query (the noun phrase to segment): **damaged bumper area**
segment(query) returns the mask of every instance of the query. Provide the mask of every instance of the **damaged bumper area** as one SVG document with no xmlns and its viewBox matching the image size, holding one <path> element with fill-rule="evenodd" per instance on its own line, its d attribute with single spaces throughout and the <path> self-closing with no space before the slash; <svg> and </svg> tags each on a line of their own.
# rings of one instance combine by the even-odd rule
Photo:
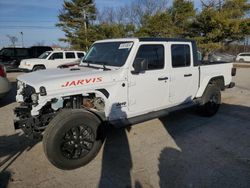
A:
<svg viewBox="0 0 250 188">
<path fill-rule="evenodd" d="M 55 116 L 55 113 L 51 108 L 50 104 L 48 104 L 43 107 L 39 110 L 39 114 L 35 116 L 33 115 L 32 114 L 32 108 L 37 105 L 37 103 L 38 95 L 33 87 L 26 85 L 25 86 L 19 83 L 18 86 L 17 96 L 17 100 L 20 104 L 19 106 L 14 109 L 15 118 L 14 123 L 14 128 L 17 129 L 22 129 L 25 134 L 29 137 L 33 138 L 37 138 L 41 137 L 42 133 L 48 124 L 51 119 Z M 33 96 L 35 95 L 36 97 Z"/>
<path fill-rule="evenodd" d="M 33 139 L 41 137 L 42 133 L 45 129 L 51 120 L 55 115 L 55 113 L 47 113 L 43 115 L 35 116 L 31 116 L 31 110 L 32 108 L 30 104 L 23 103 L 22 102 L 20 106 L 15 108 L 14 111 L 16 118 L 14 121 L 14 128 L 17 129 L 22 129 L 26 136 L 27 136 Z"/>
</svg>

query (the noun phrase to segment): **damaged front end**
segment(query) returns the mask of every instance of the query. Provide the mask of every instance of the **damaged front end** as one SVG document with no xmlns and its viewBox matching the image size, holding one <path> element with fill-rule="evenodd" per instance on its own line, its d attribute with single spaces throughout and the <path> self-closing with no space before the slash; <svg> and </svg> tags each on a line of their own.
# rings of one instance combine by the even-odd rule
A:
<svg viewBox="0 0 250 188">
<path fill-rule="evenodd" d="M 39 93 L 36 93 L 35 89 L 29 85 L 25 85 L 18 81 L 17 96 L 17 101 L 21 104 L 13 110 L 16 117 L 14 121 L 14 125 L 15 129 L 22 129 L 26 136 L 30 137 L 31 138 L 40 138 L 47 125 L 48 125 L 51 120 L 56 114 L 51 108 L 51 104 L 50 103 L 46 104 L 43 108 L 40 109 L 39 114 L 40 115 L 32 116 L 32 113 L 31 115 L 32 108 L 36 106 L 38 101 L 39 95 Z"/>
</svg>

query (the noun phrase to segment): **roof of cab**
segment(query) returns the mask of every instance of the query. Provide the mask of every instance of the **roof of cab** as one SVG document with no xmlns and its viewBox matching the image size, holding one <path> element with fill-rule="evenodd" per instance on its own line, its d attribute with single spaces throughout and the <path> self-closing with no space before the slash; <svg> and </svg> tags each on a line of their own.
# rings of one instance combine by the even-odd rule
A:
<svg viewBox="0 0 250 188">
<path fill-rule="evenodd" d="M 139 38 L 139 41 L 148 41 L 146 42 L 151 41 L 156 41 L 160 42 L 158 41 L 169 42 L 176 42 L 174 41 L 181 42 L 193 42 L 195 41 L 191 39 L 177 38 Z"/>
<path fill-rule="evenodd" d="M 191 39 L 177 38 L 158 38 L 150 37 L 147 37 L 143 38 L 121 38 L 107 39 L 96 41 L 97 43 L 100 42 L 118 42 L 127 41 L 125 42 L 130 41 L 137 41 L 135 40 L 142 42 L 155 42 L 153 41 L 158 42 L 193 42 L 195 41 Z"/>
</svg>

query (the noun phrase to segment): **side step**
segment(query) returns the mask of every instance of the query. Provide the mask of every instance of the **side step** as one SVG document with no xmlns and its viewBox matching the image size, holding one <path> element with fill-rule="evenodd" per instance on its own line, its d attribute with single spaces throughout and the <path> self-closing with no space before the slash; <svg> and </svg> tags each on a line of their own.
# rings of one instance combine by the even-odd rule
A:
<svg viewBox="0 0 250 188">
<path fill-rule="evenodd" d="M 157 111 L 153 111 L 146 114 L 130 118 L 115 120 L 108 122 L 111 124 L 115 127 L 119 128 L 121 127 L 125 127 L 140 123 L 146 121 L 156 118 L 158 118 L 167 115 L 171 112 L 181 110 L 183 109 L 192 107 L 200 104 L 200 100 L 198 99 L 194 100 L 194 101 L 178 105 L 179 106 L 172 107 L 165 109 Z"/>
</svg>

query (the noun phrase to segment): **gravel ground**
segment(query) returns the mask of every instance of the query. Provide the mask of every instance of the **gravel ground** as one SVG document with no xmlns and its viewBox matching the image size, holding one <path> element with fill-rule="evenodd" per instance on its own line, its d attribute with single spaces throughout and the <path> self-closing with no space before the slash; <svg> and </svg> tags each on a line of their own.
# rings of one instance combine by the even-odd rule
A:
<svg viewBox="0 0 250 188">
<path fill-rule="evenodd" d="M 172 113 L 165 117 L 145 122 L 132 127 L 130 130 L 122 129 L 114 129 L 109 132 L 107 139 L 102 149 L 94 160 L 86 166 L 76 170 L 70 171 L 63 171 L 56 168 L 49 163 L 44 154 L 42 148 L 42 144 L 29 141 L 24 137 L 20 131 L 15 131 L 13 127 L 13 115 L 12 110 L 17 105 L 15 102 L 15 77 L 20 73 L 10 73 L 8 76 L 12 82 L 13 88 L 11 92 L 4 100 L 0 101 L 0 187 L 23 187 L 27 188 L 32 187 L 59 187 L 63 188 L 74 187 L 103 187 L 126 188 L 133 187 L 137 188 L 158 187 L 168 187 L 172 188 L 177 187 L 238 187 L 250 188 L 250 69 L 239 68 L 235 79 L 237 86 L 234 88 L 223 92 L 223 103 L 217 115 L 211 118 L 206 118 L 196 115 L 195 111 L 190 109 Z"/>
</svg>

